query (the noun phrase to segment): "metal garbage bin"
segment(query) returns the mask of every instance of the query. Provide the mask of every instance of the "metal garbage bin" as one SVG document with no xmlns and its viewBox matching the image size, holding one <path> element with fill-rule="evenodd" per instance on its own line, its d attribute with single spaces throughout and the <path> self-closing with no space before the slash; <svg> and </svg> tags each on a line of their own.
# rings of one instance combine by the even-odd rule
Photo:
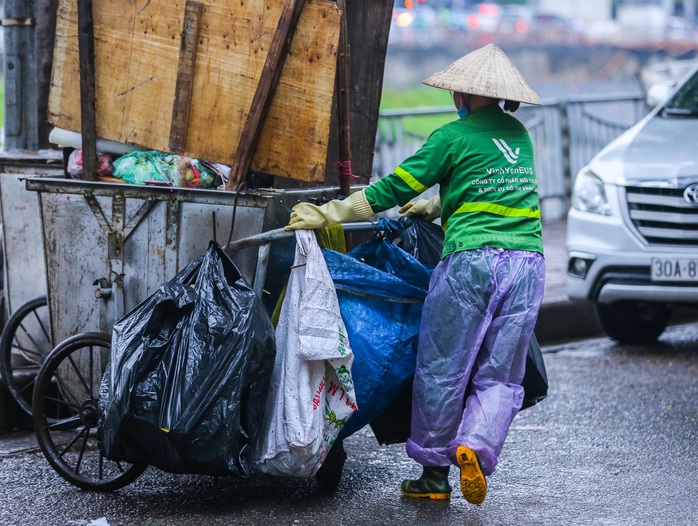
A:
<svg viewBox="0 0 698 526">
<path fill-rule="evenodd" d="M 46 277 L 43 238 L 38 197 L 36 193 L 27 191 L 22 180 L 27 177 L 60 177 L 63 173 L 63 157 L 60 151 L 44 150 L 39 152 L 9 151 L 0 153 L 0 219 L 2 227 L 2 309 L 0 313 L 2 333 L 0 340 L 0 371 L 3 382 L 13 400 L 26 412 L 31 414 L 31 398 L 36 374 L 44 358 L 53 349 L 48 334 L 49 319 L 46 298 Z M 3 397 L 0 401 L 0 413 L 15 415 L 8 418 L 21 425 L 22 415 L 14 410 L 14 405 L 9 397 Z"/>
<path fill-rule="evenodd" d="M 2 224 L 3 274 L 3 286 L 6 314 L 11 316 L 18 308 L 31 299 L 46 294 L 45 268 L 42 233 L 38 195 L 33 192 L 28 192 L 22 179 L 29 177 L 60 177 L 63 173 L 63 160 L 61 151 L 47 150 L 38 152 L 0 152 L 0 220 Z"/>
<path fill-rule="evenodd" d="M 287 224 L 289 208 L 299 201 L 320 200 L 336 195 L 337 188 L 323 188 L 292 190 L 268 190 L 240 193 L 217 190 L 192 189 L 43 178 L 27 178 L 26 189 L 38 192 L 46 260 L 51 337 L 55 345 L 78 333 L 89 332 L 110 333 L 114 323 L 206 250 L 211 239 L 223 245 L 229 240 L 248 237 Z M 251 247 L 231 254 L 242 274 L 250 283 L 254 282 L 259 258 L 257 250 Z M 292 258 L 281 245 L 275 253 L 264 254 L 263 265 L 272 269 L 276 266 L 290 267 L 287 258 Z M 257 283 L 258 294 L 270 288 Z M 278 279 L 278 272 L 269 272 L 269 280 Z M 229 235 L 234 213 L 233 234 Z"/>
</svg>

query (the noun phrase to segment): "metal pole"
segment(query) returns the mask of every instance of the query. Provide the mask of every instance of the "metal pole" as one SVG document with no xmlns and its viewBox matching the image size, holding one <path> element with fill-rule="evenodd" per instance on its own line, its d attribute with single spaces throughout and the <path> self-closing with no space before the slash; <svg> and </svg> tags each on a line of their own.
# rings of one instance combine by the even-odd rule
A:
<svg viewBox="0 0 698 526">
<path fill-rule="evenodd" d="M 35 44 L 35 19 L 34 2 L 30 0 L 6 0 L 4 4 L 4 16 L 3 20 L 5 51 L 4 68 L 5 90 L 5 119 L 3 148 L 7 150 L 16 149 L 39 150 L 38 132 L 38 96 L 37 92 Z"/>
<path fill-rule="evenodd" d="M 347 197 L 350 193 L 351 175 L 351 145 L 350 122 L 350 52 L 348 38 L 346 4 L 344 0 L 337 0 L 338 7 L 342 12 L 341 16 L 337 75 L 339 91 L 338 101 L 339 117 L 339 159 L 340 163 L 339 178 L 340 192 Z"/>
<path fill-rule="evenodd" d="M 96 139 L 96 103 L 94 35 L 92 0 L 78 0 L 78 35 L 80 66 L 80 93 L 83 175 L 84 180 L 95 180 L 96 176 L 97 162 Z"/>
</svg>

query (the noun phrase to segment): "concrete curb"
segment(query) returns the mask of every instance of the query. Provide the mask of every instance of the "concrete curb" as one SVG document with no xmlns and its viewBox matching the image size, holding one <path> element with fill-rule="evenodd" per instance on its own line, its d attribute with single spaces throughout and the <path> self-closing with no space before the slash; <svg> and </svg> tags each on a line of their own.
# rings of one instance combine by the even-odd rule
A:
<svg viewBox="0 0 698 526">
<path fill-rule="evenodd" d="M 545 345 L 555 342 L 585 338 L 603 336 L 603 331 L 597 319 L 591 304 L 566 300 L 562 301 L 542 304 L 535 329 L 535 334 L 540 344 Z"/>
<path fill-rule="evenodd" d="M 548 303 L 543 303 L 540 310 L 535 330 L 536 337 L 541 345 L 547 345 L 586 338 L 606 337 L 594 311 L 592 304 L 588 302 L 577 302 L 570 300 Z M 675 307 L 669 326 L 698 322 L 698 308 L 687 306 Z"/>
</svg>

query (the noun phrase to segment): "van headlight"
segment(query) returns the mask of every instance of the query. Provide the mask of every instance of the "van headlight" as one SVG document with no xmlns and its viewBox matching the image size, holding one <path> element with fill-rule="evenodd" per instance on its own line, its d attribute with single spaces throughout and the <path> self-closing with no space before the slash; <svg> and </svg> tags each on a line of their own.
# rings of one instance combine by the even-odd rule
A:
<svg viewBox="0 0 698 526">
<path fill-rule="evenodd" d="M 604 188 L 603 181 L 588 168 L 583 168 L 577 175 L 574 182 L 571 199 L 572 206 L 577 210 L 604 215 L 610 215 L 611 211 L 608 202 Z"/>
</svg>

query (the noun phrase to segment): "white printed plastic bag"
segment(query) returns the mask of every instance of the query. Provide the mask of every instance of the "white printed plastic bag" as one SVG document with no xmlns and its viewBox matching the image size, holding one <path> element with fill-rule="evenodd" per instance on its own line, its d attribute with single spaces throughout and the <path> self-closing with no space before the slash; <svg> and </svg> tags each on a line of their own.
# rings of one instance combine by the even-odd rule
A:
<svg viewBox="0 0 698 526">
<path fill-rule="evenodd" d="M 312 476 L 318 470 L 342 427 L 357 408 L 351 371 L 353 356 L 346 334 L 346 328 L 341 317 L 336 291 L 314 232 L 306 230 L 296 230 L 296 254 L 276 331 L 277 352 L 264 419 L 264 424 L 255 469 L 260 472 L 277 475 Z"/>
</svg>

